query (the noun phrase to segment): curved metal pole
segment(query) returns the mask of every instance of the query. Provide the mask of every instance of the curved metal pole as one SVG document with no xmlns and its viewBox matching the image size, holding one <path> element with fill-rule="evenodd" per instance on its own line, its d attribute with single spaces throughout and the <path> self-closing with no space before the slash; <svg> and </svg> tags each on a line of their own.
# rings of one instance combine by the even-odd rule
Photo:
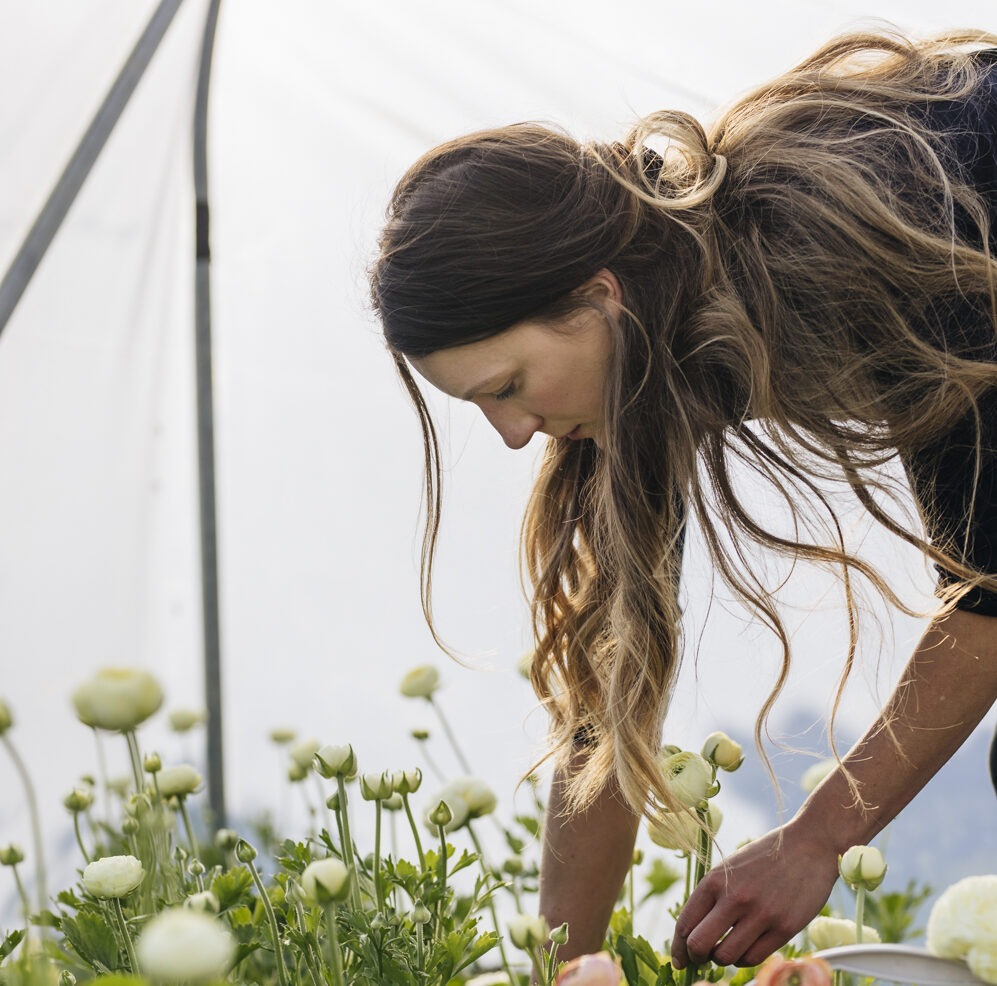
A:
<svg viewBox="0 0 997 986">
<path fill-rule="evenodd" d="M 211 0 L 207 13 L 202 45 L 194 114 L 194 148 L 193 159 L 196 209 L 195 326 L 197 420 L 199 474 L 205 703 L 208 711 L 207 746 L 208 793 L 213 825 L 220 828 L 226 824 L 221 687 L 221 658 L 217 548 L 210 300 L 210 257 L 207 152 L 207 122 L 210 73 L 220 0 Z"/>
<path fill-rule="evenodd" d="M 183 0 L 162 0 L 133 49 L 37 217 L 0 283 L 0 332 L 2 332 L 78 194 L 173 19 Z"/>
</svg>

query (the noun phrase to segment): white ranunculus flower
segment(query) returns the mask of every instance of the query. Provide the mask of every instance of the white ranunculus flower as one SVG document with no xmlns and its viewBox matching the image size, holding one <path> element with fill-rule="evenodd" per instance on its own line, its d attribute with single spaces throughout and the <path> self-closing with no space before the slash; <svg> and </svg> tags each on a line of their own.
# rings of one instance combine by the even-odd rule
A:
<svg viewBox="0 0 997 986">
<path fill-rule="evenodd" d="M 203 780 L 202 776 L 193 766 L 185 764 L 164 768 L 156 774 L 156 780 L 159 790 L 163 797 L 178 796 L 182 797 L 194 793 L 199 790 Z"/>
<path fill-rule="evenodd" d="M 426 664 L 412 669 L 402 679 L 399 686 L 401 694 L 406 697 L 421 698 L 430 698 L 439 686 L 440 682 L 439 672 L 434 666 Z"/>
<path fill-rule="evenodd" d="M 698 844 L 700 829 L 693 811 L 679 813 L 666 813 L 660 821 L 652 821 L 648 823 L 647 830 L 652 842 L 661 847 L 688 854 L 695 852 Z M 706 823 L 712 835 L 716 835 L 722 822 L 723 816 L 719 808 L 711 803 L 707 810 Z"/>
<path fill-rule="evenodd" d="M 173 908 L 161 912 L 146 925 L 136 944 L 137 958 L 143 973 L 154 980 L 171 983 L 199 983 L 223 979 L 235 955 L 236 942 L 228 928 L 221 920 L 202 911 L 180 908 Z"/>
<path fill-rule="evenodd" d="M 507 927 L 510 939 L 515 946 L 524 950 L 528 950 L 543 945 L 549 934 L 549 927 L 543 917 L 520 913 L 508 918 Z"/>
<path fill-rule="evenodd" d="M 133 855 L 118 855 L 99 859 L 88 864 L 83 873 L 82 881 L 86 890 L 94 896 L 102 899 L 123 898 L 135 890 L 141 883 L 145 875 L 141 862 Z"/>
<path fill-rule="evenodd" d="M 307 866 L 301 875 L 300 886 L 303 897 L 309 903 L 323 906 L 329 902 L 345 899 L 349 889 L 349 871 L 342 861 L 333 857 L 314 861 Z"/>
<path fill-rule="evenodd" d="M 870 891 L 877 889 L 884 879 L 887 869 L 887 865 L 881 853 L 877 848 L 864 845 L 857 845 L 849 848 L 841 857 L 839 863 L 839 874 L 853 890 L 861 885 Z"/>
<path fill-rule="evenodd" d="M 808 935 L 815 949 L 820 950 L 841 946 L 857 944 L 857 931 L 855 921 L 823 916 L 814 919 L 807 928 Z M 863 925 L 863 943 L 880 943 L 880 937 L 877 931 L 869 926 Z"/>
<path fill-rule="evenodd" d="M 297 741 L 289 749 L 289 755 L 292 761 L 301 769 L 307 772 L 312 767 L 314 755 L 320 751 L 321 743 L 316 739 L 312 738 Z"/>
<path fill-rule="evenodd" d="M 833 771 L 838 765 L 836 761 L 832 759 L 824 759 L 810 766 L 804 773 L 801 778 L 800 784 L 804 791 L 809 794 L 819 785 L 821 781 Z"/>
<path fill-rule="evenodd" d="M 967 952 L 966 962 L 971 972 L 980 979 L 990 984 L 997 984 L 997 947 L 974 946 Z"/>
<path fill-rule="evenodd" d="M 942 958 L 965 959 L 972 948 L 997 951 L 997 875 L 969 876 L 947 888 L 934 904 L 927 924 L 926 938 L 928 950 Z"/>
<path fill-rule="evenodd" d="M 460 795 L 453 791 L 442 792 L 430 799 L 426 806 L 424 818 L 425 824 L 433 834 L 437 834 L 438 824 L 433 820 L 441 803 L 445 805 L 449 811 L 450 819 L 444 823 L 445 832 L 451 832 L 459 828 L 469 820 L 469 810 L 467 804 Z"/>
<path fill-rule="evenodd" d="M 163 700 L 163 693 L 156 679 L 146 671 L 137 669 L 106 668 L 99 671 L 75 690 L 72 699 L 79 719 L 87 725 L 97 728 L 116 731 L 132 730 L 159 709 Z"/>
<path fill-rule="evenodd" d="M 665 782 L 671 792 L 678 801 L 687 806 L 694 807 L 700 802 L 707 798 L 713 783 L 712 769 L 702 755 L 686 751 L 681 751 L 663 758 L 660 762 Z"/>
</svg>

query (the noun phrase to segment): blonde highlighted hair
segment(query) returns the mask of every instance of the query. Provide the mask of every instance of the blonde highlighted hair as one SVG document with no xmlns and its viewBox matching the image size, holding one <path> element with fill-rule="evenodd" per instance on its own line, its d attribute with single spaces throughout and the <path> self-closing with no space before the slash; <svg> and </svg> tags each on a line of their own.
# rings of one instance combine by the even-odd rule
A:
<svg viewBox="0 0 997 986">
<path fill-rule="evenodd" d="M 997 366 L 974 348 L 994 341 L 997 307 L 988 207 L 953 156 L 951 136 L 931 130 L 931 104 L 997 97 L 997 69 L 979 50 L 997 44 L 993 35 L 963 31 L 916 43 L 893 34 L 838 37 L 794 69 L 738 101 L 708 130 L 687 114 L 661 111 L 641 120 L 622 143 L 582 145 L 547 127 L 520 125 L 461 137 L 427 154 L 401 180 L 392 199 L 370 285 L 389 348 L 420 415 L 425 439 L 427 518 L 423 555 L 423 603 L 430 626 L 432 562 L 440 519 L 440 464 L 435 429 L 406 359 L 493 335 L 528 317 L 557 319 L 591 303 L 575 291 L 601 268 L 613 271 L 622 286 L 623 307 L 606 313 L 614 334 L 602 449 L 587 441 L 549 440 L 523 524 L 523 547 L 537 637 L 532 683 L 551 716 L 552 752 L 564 764 L 584 736 L 582 767 L 570 775 L 569 804 L 582 809 L 614 778 L 633 809 L 651 814 L 671 805 L 656 763 L 661 727 L 677 675 L 682 646 L 677 592 L 685 521 L 694 516 L 718 574 L 781 641 L 783 669 L 757 720 L 756 741 L 790 668 L 790 639 L 768 588 L 752 574 L 744 552 L 751 544 L 835 568 L 843 578 L 850 630 L 842 686 L 853 664 L 858 629 L 854 576 L 866 578 L 894 604 L 906 608 L 878 571 L 848 550 L 822 480 L 844 477 L 873 517 L 953 574 L 947 604 L 972 587 L 997 588 L 967 557 L 968 519 L 955 530 L 928 516 L 932 542 L 893 519 L 879 504 L 878 468 L 898 452 L 910 458 L 963 421 L 978 422 L 978 401 L 997 381 Z M 797 516 L 802 493 L 820 503 L 833 537 L 819 545 L 765 529 L 731 482 L 731 461 L 747 463 Z M 966 312 L 986 337 L 955 344 L 938 336 L 938 324 Z"/>
</svg>

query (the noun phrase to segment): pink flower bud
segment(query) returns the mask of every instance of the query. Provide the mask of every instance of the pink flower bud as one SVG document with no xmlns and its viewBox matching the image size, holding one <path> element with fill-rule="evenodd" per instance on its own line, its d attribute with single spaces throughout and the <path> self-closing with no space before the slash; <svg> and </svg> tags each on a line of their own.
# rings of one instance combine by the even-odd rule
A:
<svg viewBox="0 0 997 986">
<path fill-rule="evenodd" d="M 831 986 L 832 976 L 830 966 L 822 959 L 811 957 L 789 960 L 776 953 L 768 957 L 757 971 L 755 982 L 757 986 Z"/>
<path fill-rule="evenodd" d="M 618 986 L 621 980 L 619 963 L 611 958 L 608 952 L 582 955 L 566 963 L 557 977 L 555 986 Z"/>
</svg>

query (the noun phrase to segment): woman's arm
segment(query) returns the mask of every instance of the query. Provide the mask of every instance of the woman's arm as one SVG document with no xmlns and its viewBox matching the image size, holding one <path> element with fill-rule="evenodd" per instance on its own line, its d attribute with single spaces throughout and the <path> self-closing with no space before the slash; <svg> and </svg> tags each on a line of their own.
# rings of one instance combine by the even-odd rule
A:
<svg viewBox="0 0 997 986">
<path fill-rule="evenodd" d="M 837 855 L 852 845 L 868 843 L 917 793 L 962 744 L 997 699 L 997 619 L 959 610 L 928 627 L 884 711 L 844 761 L 859 787 L 867 809 L 858 808 L 840 768 L 823 780 L 790 823 L 730 856 L 725 865 L 710 872 L 690 898 L 677 923 L 672 948 L 673 964 L 682 969 L 691 959 L 711 957 L 720 964 L 755 965 L 801 930 L 823 907 L 837 876 Z"/>
<path fill-rule="evenodd" d="M 631 862 L 639 819 L 626 804 L 613 782 L 607 786 L 587 811 L 569 817 L 565 815 L 565 770 L 554 773 L 545 819 L 540 876 L 540 911 L 552 929 L 568 921 L 570 939 L 558 949 L 558 959 L 569 959 L 601 948 L 611 914 Z"/>
</svg>

